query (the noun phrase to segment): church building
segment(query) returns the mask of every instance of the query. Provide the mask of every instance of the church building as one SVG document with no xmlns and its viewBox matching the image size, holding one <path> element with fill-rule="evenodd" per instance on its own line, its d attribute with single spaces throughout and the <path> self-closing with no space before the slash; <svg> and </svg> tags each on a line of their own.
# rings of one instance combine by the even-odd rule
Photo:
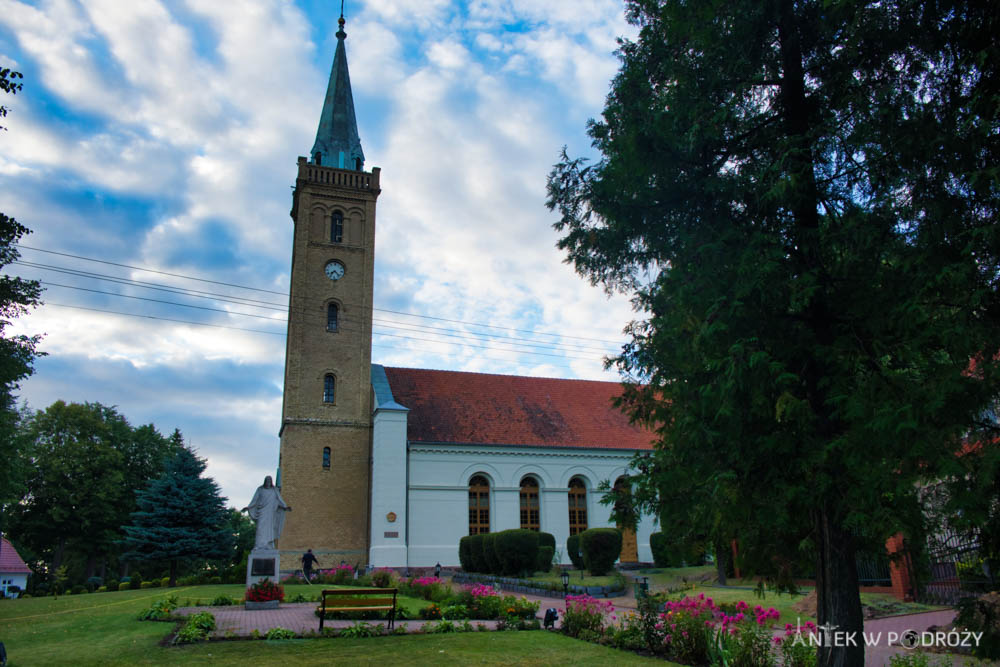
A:
<svg viewBox="0 0 1000 667">
<path fill-rule="evenodd" d="M 613 484 L 627 473 L 634 453 L 652 448 L 653 433 L 631 423 L 611 402 L 622 391 L 619 383 L 386 367 L 371 363 L 376 203 L 381 192 L 379 167 L 365 172 L 346 58 L 344 20 L 341 16 L 332 70 L 315 141 L 309 157 L 299 157 L 291 211 L 294 231 L 279 463 L 276 483 L 290 508 L 279 543 L 282 571 L 296 571 L 302 554 L 311 547 L 323 568 L 341 563 L 403 568 L 458 565 L 458 542 L 462 536 L 519 527 L 553 533 L 561 563 L 569 563 L 566 538 L 588 528 L 607 526 L 610 509 L 599 502 L 598 486 L 604 479 Z M 635 531 L 625 530 L 622 562 L 652 561 L 648 537 L 654 530 L 654 517 L 642 516 Z"/>
</svg>

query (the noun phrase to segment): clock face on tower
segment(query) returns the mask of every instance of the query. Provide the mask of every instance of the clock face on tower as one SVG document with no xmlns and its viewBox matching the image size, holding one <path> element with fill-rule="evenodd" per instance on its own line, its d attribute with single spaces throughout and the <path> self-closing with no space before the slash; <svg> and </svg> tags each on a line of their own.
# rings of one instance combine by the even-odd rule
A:
<svg viewBox="0 0 1000 667">
<path fill-rule="evenodd" d="M 336 281 L 343 277 L 345 270 L 344 265 L 338 261 L 334 260 L 327 263 L 324 270 L 327 277 L 332 281 Z"/>
</svg>

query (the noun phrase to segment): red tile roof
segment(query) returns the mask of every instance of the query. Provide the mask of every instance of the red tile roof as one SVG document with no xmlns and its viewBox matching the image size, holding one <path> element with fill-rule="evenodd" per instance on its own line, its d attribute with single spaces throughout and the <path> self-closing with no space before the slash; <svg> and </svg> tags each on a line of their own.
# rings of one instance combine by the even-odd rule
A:
<svg viewBox="0 0 1000 667">
<path fill-rule="evenodd" d="M 6 538 L 2 538 L 2 543 L 0 543 L 0 573 L 9 574 L 30 574 L 31 570 L 20 557 L 14 547 Z"/>
<path fill-rule="evenodd" d="M 408 440 L 412 442 L 459 443 L 615 449 L 652 449 L 653 432 L 632 424 L 623 413 L 612 405 L 612 399 L 621 395 L 621 383 L 497 375 L 462 372 L 385 367 L 394 401 L 408 408 Z"/>
</svg>

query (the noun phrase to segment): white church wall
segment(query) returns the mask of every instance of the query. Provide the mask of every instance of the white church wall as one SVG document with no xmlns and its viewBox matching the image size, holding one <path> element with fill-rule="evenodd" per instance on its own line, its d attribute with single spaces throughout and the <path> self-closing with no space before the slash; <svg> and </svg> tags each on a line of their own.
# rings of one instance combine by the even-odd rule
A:
<svg viewBox="0 0 1000 667">
<path fill-rule="evenodd" d="M 369 563 L 375 567 L 394 566 L 405 562 L 407 557 L 406 539 L 407 513 L 407 497 L 406 442 L 407 414 L 406 410 L 380 409 L 374 414 L 372 441 L 372 473 L 371 514 Z"/>
<path fill-rule="evenodd" d="M 520 527 L 519 500 L 520 482 L 526 474 L 539 480 L 540 514 L 541 531 L 553 533 L 562 564 L 570 563 L 565 544 L 569 534 L 567 489 L 570 478 L 578 476 L 584 480 L 587 490 L 588 527 L 609 527 L 610 509 L 599 502 L 598 484 L 603 480 L 612 481 L 625 472 L 633 451 L 559 448 L 458 445 L 433 445 L 410 443 L 409 448 L 408 567 L 430 567 L 439 562 L 444 566 L 458 565 L 458 541 L 468 533 L 468 483 L 473 475 L 480 474 L 490 480 L 490 528 L 492 532 Z M 655 529 L 653 517 L 642 517 L 637 532 L 639 560 L 652 561 L 648 537 Z"/>
</svg>

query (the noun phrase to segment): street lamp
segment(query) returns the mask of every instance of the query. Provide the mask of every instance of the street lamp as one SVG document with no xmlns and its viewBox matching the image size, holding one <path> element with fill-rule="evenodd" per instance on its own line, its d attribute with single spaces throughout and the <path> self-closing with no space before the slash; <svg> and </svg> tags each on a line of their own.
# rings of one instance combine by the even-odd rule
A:
<svg viewBox="0 0 1000 667">
<path fill-rule="evenodd" d="M 436 578 L 440 578 L 441 572 L 441 564 L 438 562 L 435 566 L 434 575 Z"/>
<path fill-rule="evenodd" d="M 564 598 L 568 597 L 569 574 L 567 569 L 563 569 L 561 574 L 561 578 L 562 584 L 564 588 Z"/>
</svg>

